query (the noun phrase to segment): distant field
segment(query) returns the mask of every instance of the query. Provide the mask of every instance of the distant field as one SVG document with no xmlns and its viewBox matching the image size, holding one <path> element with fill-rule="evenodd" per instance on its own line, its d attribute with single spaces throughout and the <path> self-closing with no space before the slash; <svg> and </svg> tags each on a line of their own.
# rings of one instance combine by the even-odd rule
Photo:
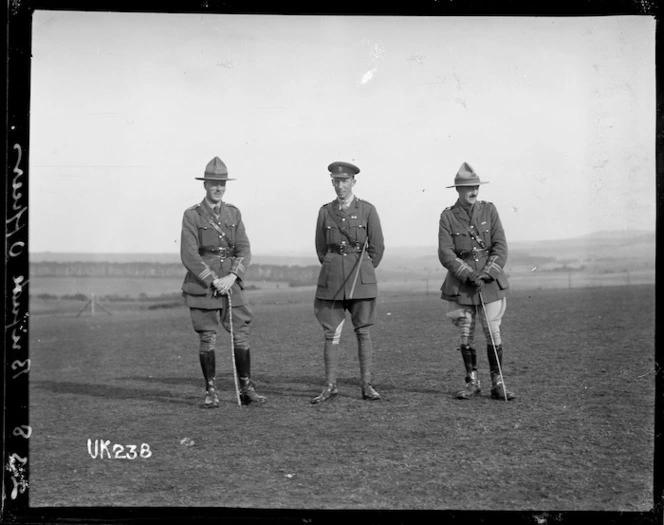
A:
<svg viewBox="0 0 664 525">
<path fill-rule="evenodd" d="M 435 296 L 386 287 L 379 303 L 379 316 L 375 330 L 375 385 L 385 398 L 376 404 L 360 400 L 355 340 L 348 326 L 343 334 L 339 399 L 315 408 L 308 403 L 322 385 L 321 331 L 313 315 L 310 290 L 253 292 L 253 366 L 258 389 L 269 397 L 267 406 L 238 408 L 234 400 L 228 338 L 222 333 L 218 361 L 222 406 L 219 410 L 201 410 L 202 386 L 196 339 L 185 307 L 156 310 L 119 309 L 113 314 L 75 317 L 72 309 L 37 313 L 30 320 L 30 422 L 32 426 L 30 506 L 216 506 L 277 509 L 358 509 L 609 510 L 644 513 L 653 507 L 654 387 L 654 286 L 514 290 L 503 324 L 506 383 L 519 397 L 511 403 L 490 400 L 488 388 L 474 401 L 458 401 L 452 396 L 464 381 L 454 327 L 444 320 L 443 302 Z M 135 459 L 92 459 L 86 440 L 150 447 L 151 457 Z M 489 386 L 483 335 L 478 334 L 480 379 Z"/>
<path fill-rule="evenodd" d="M 30 282 L 30 296 L 35 297 L 41 294 L 49 294 L 59 296 L 81 293 L 87 295 L 93 293 L 98 297 L 118 295 L 123 296 L 137 297 L 143 294 L 153 297 L 164 295 L 180 294 L 183 278 L 130 278 L 108 277 L 101 278 L 95 277 L 33 277 Z M 288 283 L 272 282 L 252 282 L 248 284 L 267 290 L 288 288 Z"/>
<path fill-rule="evenodd" d="M 111 295 L 137 297 L 143 294 L 152 297 L 166 295 L 179 294 L 182 282 L 181 278 L 122 278 L 108 277 L 104 278 L 70 277 L 33 277 L 30 282 L 30 295 L 34 298 L 41 294 L 49 294 L 59 296 L 81 293 L 87 296 L 93 292 L 97 298 Z M 602 274 L 579 272 L 568 273 L 562 272 L 524 272 L 510 275 L 510 282 L 513 289 L 588 287 L 651 284 L 655 283 L 655 270 L 643 270 L 641 271 Z M 409 290 L 437 294 L 443 281 L 439 275 L 431 278 L 408 279 L 404 277 L 380 280 L 379 285 L 380 290 Z M 287 283 L 263 282 L 250 282 L 247 284 L 255 286 L 266 292 L 281 291 L 289 288 Z"/>
</svg>

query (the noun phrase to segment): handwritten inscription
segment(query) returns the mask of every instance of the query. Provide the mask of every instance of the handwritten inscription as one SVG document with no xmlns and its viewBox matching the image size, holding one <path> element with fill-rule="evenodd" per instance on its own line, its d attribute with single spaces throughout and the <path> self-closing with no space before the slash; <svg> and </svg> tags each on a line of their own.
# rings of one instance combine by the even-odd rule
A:
<svg viewBox="0 0 664 525">
<path fill-rule="evenodd" d="M 28 440 L 31 435 L 32 431 L 32 428 L 28 425 L 20 425 L 22 426 L 15 427 L 13 431 L 13 435 L 18 437 L 19 436 L 24 438 Z"/>
<path fill-rule="evenodd" d="M 23 288 L 29 281 L 22 276 L 13 277 L 12 300 L 12 321 L 6 325 L 6 330 L 11 329 L 12 347 L 13 350 L 21 350 L 21 341 L 27 332 L 27 326 L 28 312 L 22 313 L 20 298 L 23 292 Z"/>
<path fill-rule="evenodd" d="M 27 286 L 30 280 L 22 273 L 23 269 L 20 265 L 27 254 L 27 228 L 28 212 L 26 186 L 23 178 L 24 174 L 22 167 L 22 147 L 16 142 L 13 147 L 16 156 L 11 183 L 11 189 L 7 187 L 7 192 L 12 196 L 7 202 L 6 226 L 5 230 L 6 242 L 5 264 L 6 272 L 6 289 L 11 291 L 11 303 L 8 314 L 5 318 L 6 347 L 15 352 L 23 351 L 28 331 L 28 309 Z M 9 497 L 12 501 L 28 491 L 28 468 L 27 443 L 32 433 L 31 427 L 25 424 L 15 426 L 12 433 L 15 439 L 8 440 L 8 455 L 5 470 L 9 472 L 11 481 Z M 30 360 L 27 356 L 13 353 L 11 369 L 15 372 L 10 379 L 17 380 L 20 376 L 20 381 L 8 385 L 13 395 L 18 384 L 25 385 L 30 367 Z M 14 420 L 27 419 L 27 414 L 20 413 L 15 409 L 11 409 L 10 417 Z"/>
<path fill-rule="evenodd" d="M 14 453 L 9 456 L 6 470 L 10 472 L 13 485 L 10 496 L 13 501 L 17 498 L 19 493 L 24 494 L 28 487 L 28 483 L 25 466 L 27 462 L 27 458 L 22 457 L 15 453 Z"/>
<path fill-rule="evenodd" d="M 11 210 L 15 213 L 6 220 L 6 235 L 7 239 L 11 238 L 17 233 L 27 226 L 27 217 L 24 216 L 28 208 L 22 203 L 23 193 L 19 191 L 23 185 L 22 179 L 23 175 L 23 170 L 19 168 L 22 158 L 22 152 L 20 144 L 15 144 L 14 149 L 18 152 L 16 164 L 13 170 L 14 176 L 12 183 L 12 203 Z M 9 252 L 17 255 L 23 252 L 25 245 L 23 241 L 17 241 L 10 245 Z"/>
<path fill-rule="evenodd" d="M 140 446 L 128 444 L 127 445 L 115 444 L 111 444 L 110 440 L 96 439 L 94 441 L 88 438 L 87 443 L 88 454 L 94 459 L 127 459 L 131 460 L 139 458 L 147 459 L 152 456 L 152 452 L 148 443 L 142 443 Z"/>
</svg>

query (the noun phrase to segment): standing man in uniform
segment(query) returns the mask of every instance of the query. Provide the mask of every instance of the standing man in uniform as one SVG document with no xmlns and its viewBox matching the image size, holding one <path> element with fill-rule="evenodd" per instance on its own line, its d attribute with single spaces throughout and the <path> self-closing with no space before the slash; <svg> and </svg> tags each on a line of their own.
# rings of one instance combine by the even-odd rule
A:
<svg viewBox="0 0 664 525">
<path fill-rule="evenodd" d="M 189 307 L 194 330 L 200 335 L 199 356 L 205 383 L 206 392 L 204 406 L 208 408 L 219 408 L 219 398 L 215 383 L 216 364 L 215 345 L 219 323 L 229 332 L 232 320 L 234 343 L 234 357 L 240 385 L 240 399 L 242 404 L 263 403 L 266 399 L 256 393 L 251 380 L 249 336 L 249 324 L 254 316 L 248 306 L 244 292 L 243 278 L 251 259 L 250 243 L 238 208 L 222 201 L 227 181 L 236 179 L 229 179 L 226 165 L 216 156 L 206 166 L 203 178 L 195 178 L 203 181 L 206 194 L 202 202 L 191 207 L 184 212 L 181 237 L 181 259 L 187 271 L 182 287 L 185 304 Z M 229 296 L 233 307 L 229 311 Z"/>
<path fill-rule="evenodd" d="M 447 315 L 458 329 L 460 337 L 460 350 L 466 373 L 466 387 L 457 393 L 457 399 L 468 399 L 482 393 L 477 371 L 476 350 L 473 345 L 476 320 L 479 315 L 487 342 L 487 353 L 492 383 L 491 394 L 492 399 L 512 400 L 516 395 L 506 390 L 501 378 L 503 347 L 500 332 L 500 324 L 506 308 L 506 296 L 509 292 L 509 285 L 503 270 L 507 259 L 508 250 L 504 231 L 497 211 L 493 203 L 477 200 L 479 185 L 485 184 L 465 161 L 461 166 L 452 185 L 459 195 L 456 203 L 442 212 L 439 224 L 438 251 L 439 260 L 448 272 L 441 289 L 443 299 L 448 301 Z M 486 309 L 482 312 L 480 292 Z M 495 343 L 495 350 L 491 338 Z"/>
<path fill-rule="evenodd" d="M 354 196 L 353 190 L 360 168 L 346 162 L 334 162 L 328 166 L 337 199 L 321 207 L 317 222 L 315 240 L 316 250 L 321 266 L 314 303 L 314 312 L 324 331 L 324 356 L 326 383 L 321 394 L 312 399 L 312 404 L 319 404 L 335 397 L 339 393 L 336 385 L 339 356 L 339 345 L 346 309 L 350 312 L 357 340 L 361 380 L 362 398 L 366 400 L 379 400 L 380 396 L 371 383 L 371 376 L 373 349 L 370 333 L 376 314 L 377 280 L 375 270 L 382 258 L 384 250 L 383 235 L 377 211 L 373 205 Z"/>
</svg>

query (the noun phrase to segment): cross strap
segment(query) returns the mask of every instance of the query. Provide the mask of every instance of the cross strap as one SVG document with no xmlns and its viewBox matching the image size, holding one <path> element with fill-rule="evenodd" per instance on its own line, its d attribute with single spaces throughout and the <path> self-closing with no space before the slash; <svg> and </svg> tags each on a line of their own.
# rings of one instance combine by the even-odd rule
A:
<svg viewBox="0 0 664 525">
<path fill-rule="evenodd" d="M 485 249 L 487 248 L 486 243 L 481 239 L 466 225 L 462 223 L 468 232 L 470 236 L 480 247 L 480 248 Z"/>
<path fill-rule="evenodd" d="M 328 214 L 338 227 L 340 231 L 353 245 L 357 245 L 358 243 L 357 239 L 353 238 L 351 234 L 346 230 L 344 226 L 339 219 L 338 215 L 332 212 L 332 204 L 327 206 Z"/>
<path fill-rule="evenodd" d="M 226 241 L 230 243 L 227 238 L 226 234 L 218 225 L 214 220 L 214 219 L 204 204 L 200 204 L 202 205 L 198 208 L 203 212 L 201 214 L 207 219 L 209 224 L 223 237 L 221 238 L 226 238 Z M 220 209 L 221 211 L 221 206 Z"/>
</svg>

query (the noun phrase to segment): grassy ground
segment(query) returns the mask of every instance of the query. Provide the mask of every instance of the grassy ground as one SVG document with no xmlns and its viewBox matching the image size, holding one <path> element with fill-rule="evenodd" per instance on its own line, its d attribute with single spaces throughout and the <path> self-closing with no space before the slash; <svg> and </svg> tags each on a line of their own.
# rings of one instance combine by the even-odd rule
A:
<svg viewBox="0 0 664 525">
<path fill-rule="evenodd" d="M 114 311 L 114 315 L 36 314 L 31 317 L 31 506 L 212 506 L 283 509 L 376 509 L 593 510 L 646 511 L 652 508 L 654 429 L 654 286 L 523 291 L 512 295 L 503 324 L 506 384 L 519 398 L 511 403 L 490 400 L 487 387 L 481 398 L 459 402 L 452 396 L 464 381 L 454 328 L 444 318 L 444 304 L 436 296 L 386 291 L 381 298 L 379 319 L 375 329 L 375 385 L 385 398 L 375 403 L 360 400 L 357 357 L 352 332 L 344 332 L 339 386 L 342 393 L 335 401 L 315 407 L 308 402 L 323 386 L 322 335 L 313 315 L 310 291 L 289 291 L 279 300 L 253 300 L 253 368 L 258 390 L 269 397 L 267 406 L 238 408 L 235 403 L 228 338 L 223 334 L 217 360 L 223 405 L 217 410 L 202 410 L 202 380 L 198 362 L 196 337 L 184 308 Z M 106 439 L 113 445 L 150 445 L 151 458 L 93 459 L 87 451 L 87 440 Z M 478 334 L 481 381 L 489 387 L 483 336 Z"/>
</svg>

